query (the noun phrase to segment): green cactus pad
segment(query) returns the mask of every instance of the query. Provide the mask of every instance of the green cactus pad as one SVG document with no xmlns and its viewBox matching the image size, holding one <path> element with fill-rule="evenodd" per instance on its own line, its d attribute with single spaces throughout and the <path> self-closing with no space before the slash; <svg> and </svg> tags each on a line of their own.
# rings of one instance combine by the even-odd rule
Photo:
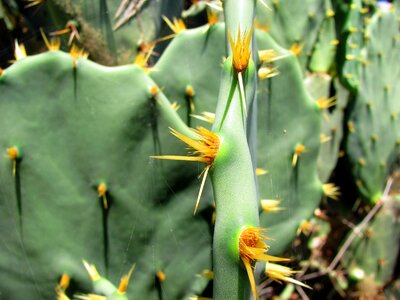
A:
<svg viewBox="0 0 400 300">
<path fill-rule="evenodd" d="M 353 109 L 351 110 L 348 124 L 349 128 L 346 144 L 346 152 L 359 190 L 363 197 L 370 202 L 376 202 L 382 193 L 386 178 L 391 165 L 399 155 L 400 125 L 398 116 L 400 112 L 400 105 L 399 101 L 400 89 L 397 81 L 400 76 L 400 68 L 398 62 L 400 58 L 400 44 L 398 24 L 394 13 L 377 11 L 371 20 L 365 32 L 369 37 L 363 50 L 365 63 L 362 68 L 360 86 Z"/>
<path fill-rule="evenodd" d="M 258 131 L 258 166 L 267 170 L 268 174 L 259 177 L 260 191 L 261 198 L 281 200 L 281 206 L 283 210 L 277 213 L 262 213 L 260 217 L 261 224 L 268 229 L 269 236 L 275 240 L 271 244 L 271 253 L 281 253 L 295 237 L 297 228 L 303 220 L 308 219 L 318 205 L 322 194 L 322 187 L 317 175 L 317 161 L 319 146 L 320 111 L 307 92 L 303 83 L 302 72 L 297 60 L 293 55 L 289 56 L 276 62 L 279 75 L 260 82 L 258 98 L 259 102 L 258 115 L 259 126 Z M 272 49 L 281 54 L 286 53 L 284 49 L 280 48 L 268 34 L 261 32 L 258 36 L 258 44 L 261 49 Z M 301 144 L 305 146 L 304 152 L 300 154 L 296 166 L 292 166 L 293 157 L 296 146 Z"/>
<path fill-rule="evenodd" d="M 299 57 L 299 60 L 303 70 L 307 68 L 316 43 L 322 49 L 326 48 L 326 42 L 321 39 L 329 38 L 328 35 L 322 37 L 318 37 L 320 31 L 328 31 L 331 36 L 331 23 L 325 24 L 324 20 L 329 19 L 333 22 L 333 18 L 326 16 L 332 13 L 330 1 L 324 0 L 267 0 L 268 8 L 258 2 L 256 21 L 263 28 L 268 31 L 280 46 L 289 49 L 292 45 L 296 44 L 303 47 Z M 323 58 L 329 60 L 322 62 L 320 57 L 322 54 L 321 52 L 314 57 L 313 68 L 322 68 L 322 64 L 329 65 L 332 58 Z M 320 45 L 316 42 L 320 39 Z"/>
<path fill-rule="evenodd" d="M 318 174 L 321 181 L 325 183 L 329 178 L 337 162 L 339 155 L 339 149 L 343 134 L 343 130 L 344 110 L 347 105 L 349 93 L 337 80 L 333 80 L 328 74 L 311 74 L 305 79 L 304 83 L 312 97 L 316 101 L 321 98 L 330 99 L 330 89 L 332 84 L 334 84 L 335 92 L 334 98 L 332 99 L 336 104 L 330 108 L 322 110 L 321 119 L 321 126 L 320 139 L 321 145 L 318 160 Z"/>
<path fill-rule="evenodd" d="M 81 262 L 83 258 L 96 266 L 100 274 L 116 284 L 135 262 L 136 268 L 127 292 L 130 297 L 153 299 L 161 295 L 168 299 L 177 299 L 191 292 L 191 286 L 197 282 L 196 275 L 211 267 L 211 239 L 210 224 L 211 214 L 201 213 L 193 217 L 193 209 L 198 189 L 197 179 L 192 184 L 197 168 L 182 168 L 180 163 L 162 164 L 148 156 L 160 153 L 160 148 L 171 153 L 185 152 L 181 145 L 171 138 L 166 124 L 160 118 L 147 89 L 152 82 L 142 70 L 135 66 L 108 68 L 80 59 L 75 64 L 70 56 L 61 52 L 49 52 L 37 56 L 25 58 L 6 70 L 0 78 L 0 110 L 4 113 L 0 122 L 3 129 L 0 139 L 0 146 L 3 152 L 0 164 L 1 191 L 0 195 L 2 239 L 0 261 L 1 295 L 8 299 L 54 299 L 55 287 L 62 273 L 68 273 L 75 287 L 70 291 L 91 292 L 91 283 Z M 16 165 L 16 172 L 13 176 L 13 161 L 7 157 L 6 148 L 17 145 L 22 154 Z M 107 211 L 103 207 L 104 203 L 97 190 L 100 183 L 106 183 Z M 166 279 L 157 287 L 155 276 L 157 271 L 165 272 Z"/>
<path fill-rule="evenodd" d="M 363 275 L 358 278 L 360 281 L 373 279 L 372 282 L 376 287 L 381 287 L 390 280 L 396 264 L 397 256 L 399 252 L 400 228 L 400 220 L 399 216 L 400 206 L 400 197 L 391 195 L 381 209 L 363 231 L 361 235 L 357 236 L 344 256 L 342 263 L 350 273 L 355 269 L 362 270 Z"/>
</svg>

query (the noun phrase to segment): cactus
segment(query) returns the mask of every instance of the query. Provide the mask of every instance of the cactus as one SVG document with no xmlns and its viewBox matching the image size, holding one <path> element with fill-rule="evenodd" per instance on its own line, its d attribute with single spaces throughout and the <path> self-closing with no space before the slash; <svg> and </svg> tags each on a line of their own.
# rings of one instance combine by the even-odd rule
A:
<svg viewBox="0 0 400 300">
<path fill-rule="evenodd" d="M 109 69 L 82 59 L 76 60 L 60 52 L 52 51 L 41 55 L 22 59 L 5 71 L 0 78 L 1 100 L 2 111 L 8 112 L 1 122 L 4 129 L 0 139 L 3 152 L 18 145 L 18 155 L 1 158 L 1 228 L 7 229 L 3 235 L 1 262 L 2 294 L 14 299 L 27 298 L 54 298 L 55 287 L 60 275 L 67 272 L 79 291 L 90 292 L 90 282 L 81 262 L 82 257 L 94 264 L 102 275 L 117 283 L 121 274 L 127 272 L 132 264 L 136 262 L 136 269 L 128 289 L 128 294 L 151 298 L 160 293 L 169 298 L 177 298 L 189 292 L 197 274 L 210 267 L 210 230 L 206 215 L 192 219 L 193 196 L 197 189 L 190 185 L 187 176 L 194 178 L 195 172 L 183 169 L 177 173 L 177 164 L 160 167 L 149 159 L 159 145 L 165 150 L 179 149 L 169 139 L 169 134 L 154 109 L 148 89 L 153 83 L 139 67 L 133 66 Z M 162 271 L 167 275 L 159 290 L 154 288 L 156 271 Z M 170 194 L 167 186 L 174 186 L 174 195 Z M 17 163 L 13 176 L 13 162 Z M 106 210 L 103 196 L 108 202 Z M 79 230 L 74 229 L 79 223 Z"/>
<path fill-rule="evenodd" d="M 262 198 L 280 200 L 283 210 L 276 214 L 261 214 L 261 223 L 270 230 L 270 236 L 276 240 L 270 244 L 272 253 L 281 253 L 295 236 L 296 230 L 302 220 L 309 218 L 318 204 L 322 195 L 322 187 L 317 175 L 317 161 L 319 145 L 320 110 L 307 92 L 303 83 L 301 69 L 294 55 L 290 55 L 276 62 L 277 69 L 280 74 L 267 80 L 260 82 L 259 105 L 258 112 L 259 128 L 257 138 L 258 142 L 258 167 L 268 170 L 267 174 L 259 177 L 259 190 Z M 281 54 L 287 54 L 285 50 L 281 48 L 265 33 L 260 33 L 258 43 L 260 49 L 272 49 Z M 290 208 L 299 206 L 303 209 L 294 211 Z M 290 85 L 290 90 L 286 87 Z"/>
<path fill-rule="evenodd" d="M 292 50 L 298 57 L 303 70 L 308 69 L 313 52 L 324 49 L 334 42 L 333 40 L 327 41 L 322 41 L 330 38 L 332 28 L 332 24 L 334 12 L 332 11 L 330 1 L 322 0 L 312 0 L 308 1 L 292 0 L 271 0 L 266 2 L 268 7 L 258 4 L 257 21 L 260 27 L 270 32 L 271 35 L 281 47 Z M 317 69 L 329 67 L 332 60 L 332 54 L 318 52 L 312 59 L 312 68 Z M 326 30 L 329 34 L 322 35 Z M 328 57 L 321 58 L 322 54 Z M 322 64 L 327 65 L 322 68 Z"/>
<path fill-rule="evenodd" d="M 399 96 L 399 89 L 396 81 L 400 74 L 400 70 L 395 62 L 399 60 L 400 51 L 400 43 L 398 37 L 398 24 L 394 12 L 376 11 L 365 31 L 366 45 L 362 48 L 363 54 L 362 58 L 364 62 L 361 69 L 359 89 L 348 120 L 348 131 L 346 143 L 347 158 L 351 166 L 352 172 L 361 195 L 367 200 L 372 203 L 376 202 L 382 194 L 384 182 L 392 165 L 399 154 L 399 124 L 397 116 L 400 108 L 397 100 Z M 383 74 L 375 77 L 371 74 Z"/>
<path fill-rule="evenodd" d="M 322 112 L 321 118 L 320 149 L 318 160 L 318 174 L 321 181 L 326 182 L 329 178 L 336 164 L 339 157 L 339 150 L 343 135 L 343 129 L 342 125 L 344 120 L 344 111 L 347 105 L 349 98 L 349 92 L 339 83 L 337 79 L 333 80 L 328 74 L 312 74 L 307 77 L 304 82 L 313 99 L 321 106 Z M 331 97 L 330 91 L 332 85 L 334 85 L 336 94 Z"/>
<path fill-rule="evenodd" d="M 386 199 L 381 209 L 373 219 L 355 239 L 343 258 L 343 264 L 349 271 L 350 278 L 357 284 L 359 288 L 364 286 L 367 282 L 371 287 L 359 292 L 367 297 L 373 297 L 377 295 L 368 295 L 367 292 L 377 291 L 391 280 L 399 250 L 398 242 L 400 239 L 400 221 L 398 212 L 400 208 L 400 200 L 398 196 L 394 195 Z"/>
</svg>

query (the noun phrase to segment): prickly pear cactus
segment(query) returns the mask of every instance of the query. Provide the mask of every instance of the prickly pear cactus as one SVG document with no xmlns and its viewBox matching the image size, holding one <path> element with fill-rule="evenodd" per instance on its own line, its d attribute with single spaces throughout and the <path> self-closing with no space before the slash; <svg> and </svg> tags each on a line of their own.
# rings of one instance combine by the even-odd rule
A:
<svg viewBox="0 0 400 300">
<path fill-rule="evenodd" d="M 296 57 L 277 45 L 273 39 L 266 33 L 259 33 L 258 38 L 259 49 L 272 49 L 279 54 L 289 54 L 288 56 L 277 61 L 275 66 L 280 74 L 268 79 L 260 81 L 258 99 L 259 104 L 258 111 L 258 167 L 265 169 L 268 173 L 259 177 L 259 189 L 260 197 L 264 199 L 281 200 L 280 206 L 284 209 L 276 213 L 261 213 L 260 221 L 263 226 L 269 229 L 269 234 L 274 240 L 271 244 L 271 253 L 281 253 L 294 238 L 298 227 L 303 220 L 309 218 L 318 204 L 322 195 L 322 186 L 317 174 L 317 161 L 319 146 L 320 110 L 308 94 L 303 83 L 302 72 Z"/>
<path fill-rule="evenodd" d="M 400 230 L 400 220 L 399 216 L 400 208 L 400 197 L 392 195 L 388 198 L 382 208 L 370 223 L 366 227 L 363 231 L 354 241 L 346 253 L 343 259 L 343 263 L 349 272 L 350 278 L 357 283 L 359 287 L 363 287 L 363 282 L 368 282 L 375 287 L 373 290 L 378 290 L 391 279 L 396 264 L 396 260 L 399 252 Z M 364 295 L 370 297 L 375 295 Z M 361 289 L 361 293 L 366 292 Z"/>
<path fill-rule="evenodd" d="M 398 115 L 400 111 L 399 97 L 400 91 L 397 80 L 400 76 L 400 67 L 396 62 L 400 60 L 400 46 L 398 22 L 394 13 L 390 12 L 376 11 L 365 31 L 366 43 L 362 51 L 362 60 L 365 61 L 361 69 L 358 93 L 348 120 L 348 134 L 346 144 L 347 156 L 359 190 L 364 198 L 373 203 L 379 199 L 382 193 L 385 180 L 392 164 L 399 155 L 400 127 Z"/>
<path fill-rule="evenodd" d="M 7 113 L 0 120 L 3 129 L 0 139 L 0 144 L 3 154 L 0 160 L 0 226 L 3 230 L 0 257 L 1 295 L 8 299 L 55 299 L 55 285 L 64 272 L 72 279 L 71 291 L 91 292 L 91 283 L 82 263 L 82 258 L 96 266 L 100 274 L 116 284 L 135 262 L 136 267 L 127 291 L 129 297 L 157 298 L 159 294 L 168 299 L 177 299 L 191 293 L 191 287 L 202 270 L 211 268 L 210 248 L 211 244 L 210 220 L 211 214 L 192 215 L 198 184 L 190 185 L 196 174 L 195 170 L 180 167 L 176 162 L 163 166 L 148 157 L 162 150 L 180 152 L 182 146 L 170 139 L 166 124 L 160 119 L 149 89 L 155 83 L 138 67 L 132 65 L 113 69 L 104 67 L 83 59 L 76 60 L 63 52 L 53 51 L 47 53 L 22 59 L 3 72 L 0 78 L 0 110 Z M 160 270 L 166 276 L 160 281 L 156 275 Z"/>
<path fill-rule="evenodd" d="M 304 70 L 309 67 L 310 58 L 314 50 L 314 45 L 317 51 L 323 50 L 328 46 L 332 44 L 334 46 L 334 39 L 329 41 L 322 41 L 334 36 L 332 33 L 332 25 L 334 13 L 332 9 L 330 1 L 324 0 L 309 0 L 305 1 L 295 0 L 270 0 L 264 2 L 269 6 L 267 7 L 259 2 L 256 21 L 258 26 L 269 32 L 279 45 L 287 49 L 291 49 L 299 58 L 300 64 Z M 325 68 L 331 64 L 332 58 L 331 54 L 319 52 L 313 59 L 313 69 Z M 322 55 L 331 57 L 321 58 Z M 324 31 L 324 35 L 320 34 Z"/>
<path fill-rule="evenodd" d="M 349 92 L 341 85 L 337 79 L 333 79 L 327 74 L 310 74 L 304 81 L 304 83 L 312 97 L 321 108 L 321 122 L 320 143 L 321 143 L 318 160 L 318 173 L 319 177 L 322 182 L 327 182 L 339 158 L 339 150 L 343 135 L 343 129 L 344 113 L 349 97 Z M 331 97 L 331 90 L 333 84 L 335 93 Z"/>
</svg>

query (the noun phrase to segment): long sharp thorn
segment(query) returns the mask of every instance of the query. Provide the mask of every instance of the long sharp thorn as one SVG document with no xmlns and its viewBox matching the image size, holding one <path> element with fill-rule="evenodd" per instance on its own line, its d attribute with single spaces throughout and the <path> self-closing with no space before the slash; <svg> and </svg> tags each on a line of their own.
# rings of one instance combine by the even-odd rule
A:
<svg viewBox="0 0 400 300">
<path fill-rule="evenodd" d="M 244 89 L 243 79 L 242 72 L 239 72 L 238 75 L 239 88 L 241 96 L 242 105 L 244 109 L 244 115 L 247 116 L 247 108 L 245 96 Z"/>
<path fill-rule="evenodd" d="M 205 183 L 208 173 L 210 166 L 207 166 L 204 170 L 203 177 L 200 188 L 199 193 L 197 198 L 195 207 L 193 215 L 195 215 L 197 211 L 199 204 L 202 193 Z"/>
</svg>

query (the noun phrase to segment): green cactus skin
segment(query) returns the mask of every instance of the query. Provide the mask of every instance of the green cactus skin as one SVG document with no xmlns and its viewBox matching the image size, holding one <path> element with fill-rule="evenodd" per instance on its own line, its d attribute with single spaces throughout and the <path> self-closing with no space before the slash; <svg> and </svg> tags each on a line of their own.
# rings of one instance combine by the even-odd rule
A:
<svg viewBox="0 0 400 300">
<path fill-rule="evenodd" d="M 316 73 L 308 76 L 304 81 L 307 90 L 315 101 L 322 98 L 329 99 L 330 95 L 330 89 L 332 84 L 334 85 L 335 95 L 334 95 L 336 103 L 332 109 L 323 109 L 321 116 L 321 127 L 320 140 L 321 144 L 318 159 L 318 175 L 321 181 L 322 182 L 326 183 L 335 167 L 339 157 L 339 151 L 343 136 L 344 111 L 347 105 L 349 98 L 349 91 L 340 84 L 338 79 L 333 79 L 327 74 L 320 74 Z M 326 141 L 322 140 L 325 138 L 330 139 Z"/>
<path fill-rule="evenodd" d="M 268 234 L 273 239 L 270 250 L 272 255 L 282 253 L 294 238 L 298 227 L 303 220 L 309 218 L 318 205 L 322 195 L 321 184 L 317 174 L 317 160 L 320 143 L 319 135 L 321 112 L 307 92 L 303 83 L 303 77 L 301 69 L 296 57 L 278 46 L 268 34 L 260 32 L 257 39 L 259 49 L 273 49 L 280 54 L 288 54 L 288 57 L 277 61 L 276 66 L 280 74 L 267 80 L 260 81 L 258 95 L 259 99 L 258 118 L 259 122 L 258 135 L 258 166 L 267 170 L 268 174 L 258 177 L 260 198 L 281 200 L 281 207 L 285 209 L 275 214 L 261 213 L 260 222 L 264 228 L 268 228 Z M 291 166 L 295 148 L 299 144 L 303 144 L 307 150 L 299 157 L 296 167 Z"/>
<path fill-rule="evenodd" d="M 257 7 L 257 20 L 261 26 L 264 26 L 279 45 L 284 48 L 288 49 L 294 44 L 303 45 L 303 49 L 298 57 L 303 70 L 308 68 L 311 56 L 314 50 L 316 44 L 322 37 L 318 37 L 321 30 L 327 30 L 323 28 L 332 24 L 324 25 L 327 14 L 331 8 L 330 1 L 324 0 L 268 0 L 267 2 L 269 9 L 259 3 Z M 319 63 L 313 61 L 313 68 L 320 68 Z M 324 64 L 330 65 L 327 60 Z M 326 47 L 321 44 L 320 47 Z M 328 30 L 331 34 L 331 29 Z M 315 56 L 314 60 L 318 59 Z"/>
<path fill-rule="evenodd" d="M 399 212 L 400 208 L 400 198 L 397 196 L 390 196 L 386 201 L 381 209 L 363 231 L 361 236 L 357 236 L 343 258 L 342 263 L 350 272 L 354 269 L 359 269 L 363 271 L 364 276 L 358 279 L 361 281 L 372 279 L 372 283 L 378 288 L 384 286 L 391 278 L 396 264 L 396 260 L 399 252 L 400 226 Z"/>
<path fill-rule="evenodd" d="M 350 90 L 356 94 L 360 84 L 360 76 L 363 63 L 360 59 L 362 56 L 361 50 L 364 43 L 364 35 L 363 31 L 364 27 L 364 21 L 362 11 L 362 4 L 361 0 L 352 0 L 349 5 L 340 36 L 341 36 L 338 52 L 338 63 L 337 63 L 342 83 Z"/>
<path fill-rule="evenodd" d="M 0 225 L 3 230 L 0 252 L 0 289 L 3 296 L 12 299 L 53 299 L 58 277 L 67 272 L 80 292 L 90 292 L 92 286 L 81 262 L 82 258 L 88 259 L 112 282 L 118 282 L 121 275 L 135 262 L 136 268 L 127 291 L 129 297 L 157 298 L 160 292 L 154 287 L 155 273 L 161 269 L 167 276 L 162 284 L 162 295 L 170 300 L 192 294 L 192 285 L 196 284 L 196 274 L 211 267 L 209 218 L 205 215 L 191 216 L 199 185 L 191 184 L 198 172 L 184 168 L 179 163 L 161 164 L 148 158 L 159 151 L 158 144 L 169 153 L 183 152 L 181 144 L 171 139 L 167 126 L 157 114 L 148 89 L 153 82 L 138 66 L 107 68 L 85 60 L 78 60 L 74 66 L 73 59 L 67 54 L 52 51 L 44 54 L 23 59 L 4 71 L 0 78 L 0 111 L 8 111 L 0 120 L 3 130 L 0 139 L 0 146 L 4 154 L 0 160 L 0 202 L 1 210 Z M 22 155 L 18 165 L 17 176 L 12 175 L 12 164 L 4 149 L 15 145 L 20 147 Z M 106 182 L 109 209 L 105 212 L 96 189 L 100 182 Z M 17 201 L 21 201 L 21 214 L 17 207 Z M 158 121 L 157 131 L 152 125 Z"/>
<path fill-rule="evenodd" d="M 338 40 L 337 39 L 335 27 L 334 11 L 331 3 L 329 0 L 325 2 L 325 17 L 318 32 L 318 36 L 316 41 L 313 47 L 312 54 L 309 63 L 308 67 L 310 71 L 315 72 L 319 72 L 326 73 L 332 69 L 336 55 L 337 45 Z"/>
<path fill-rule="evenodd" d="M 383 191 L 383 187 L 391 165 L 399 155 L 399 140 L 400 125 L 398 115 L 400 111 L 399 99 L 400 91 L 397 81 L 400 75 L 400 68 L 395 62 L 400 61 L 400 45 L 398 24 L 395 13 L 377 11 L 366 28 L 365 33 L 368 38 L 364 47 L 362 59 L 366 61 L 361 68 L 359 89 L 353 108 L 350 113 L 348 124 L 349 128 L 345 145 L 348 159 L 360 193 L 369 203 L 375 203 L 380 197 Z M 380 74 L 379 77 L 373 74 Z"/>
<path fill-rule="evenodd" d="M 170 101 L 178 103 L 181 107 L 177 112 L 182 120 L 188 120 L 187 122 L 191 127 L 202 126 L 206 127 L 207 123 L 200 121 L 191 115 L 200 115 L 204 110 L 215 114 L 215 110 L 217 102 L 221 71 L 221 64 L 223 60 L 224 50 L 224 46 L 223 39 L 225 28 L 223 24 L 220 23 L 213 26 L 203 26 L 199 28 L 184 31 L 178 34 L 165 51 L 155 66 L 151 70 L 149 74 L 152 79 L 156 82 Z M 194 90 L 195 94 L 192 100 L 194 104 L 194 111 L 191 111 L 189 103 L 186 99 L 187 95 L 186 90 L 187 86 L 191 86 Z"/>
<path fill-rule="evenodd" d="M 215 120 L 212 128 L 220 136 L 221 144 L 213 167 L 210 174 L 213 184 L 214 195 L 216 203 L 216 222 L 214 232 L 213 247 L 214 289 L 213 299 L 217 300 L 228 299 L 247 299 L 249 295 L 249 280 L 239 254 L 239 236 L 245 226 L 259 227 L 257 196 L 257 190 L 252 161 L 246 135 L 246 116 L 239 90 L 238 76 L 232 65 L 232 55 L 225 62 L 222 75 Z M 226 37 L 227 49 L 230 49 L 228 38 L 228 33 L 236 38 L 238 30 L 249 33 L 253 25 L 255 0 L 231 1 L 224 1 L 224 9 L 226 24 Z M 248 89 L 256 88 L 251 82 L 255 76 L 254 64 L 250 62 L 249 66 L 243 73 L 245 94 L 256 94 Z M 253 100 L 247 99 L 247 105 Z M 250 84 L 245 83 L 247 78 Z M 230 50 L 226 52 L 233 54 Z"/>
<path fill-rule="evenodd" d="M 242 266 L 239 254 L 239 233 L 246 226 L 259 227 L 256 185 L 254 181 L 254 173 L 250 154 L 246 140 L 246 131 L 243 125 L 241 103 L 237 87 L 232 97 L 230 84 L 222 83 L 217 111 L 217 116 L 224 116 L 214 122 L 214 127 L 222 141 L 211 175 L 216 203 L 216 212 L 217 216 L 214 233 L 213 255 L 214 269 L 214 299 L 226 299 L 231 296 L 235 299 L 246 299 L 248 292 L 248 278 L 246 272 Z M 232 82 L 232 85 L 237 86 L 237 82 L 235 82 L 230 59 L 228 57 L 221 82 Z M 250 72 L 254 72 L 254 67 L 250 67 Z M 227 113 L 225 110 L 227 104 L 229 108 Z"/>
</svg>

